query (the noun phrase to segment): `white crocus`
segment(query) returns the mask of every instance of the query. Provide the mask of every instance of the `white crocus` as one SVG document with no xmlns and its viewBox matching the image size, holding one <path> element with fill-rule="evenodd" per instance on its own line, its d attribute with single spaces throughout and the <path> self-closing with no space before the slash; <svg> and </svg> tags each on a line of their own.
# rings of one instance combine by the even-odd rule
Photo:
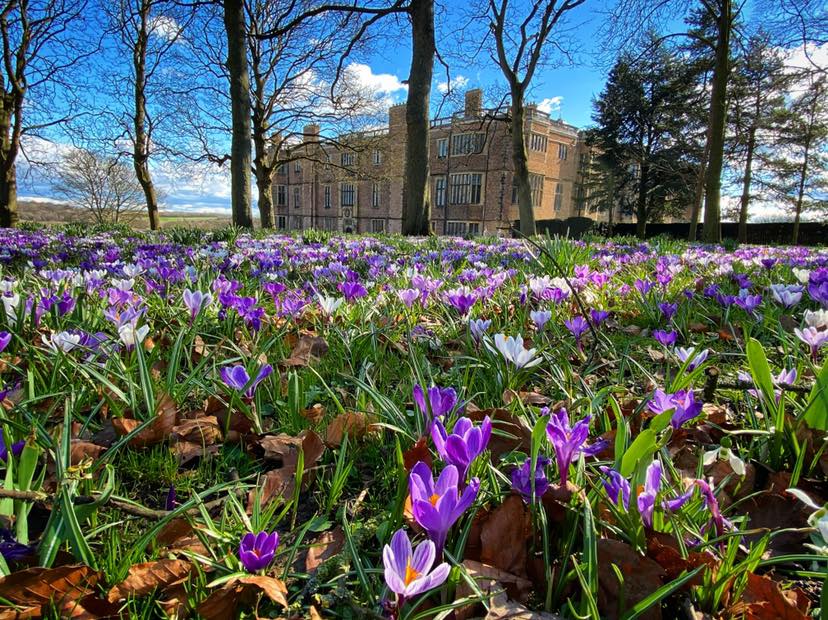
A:
<svg viewBox="0 0 828 620">
<path fill-rule="evenodd" d="M 111 282 L 112 286 L 117 289 L 124 292 L 131 291 L 135 283 L 134 279 L 130 278 L 131 279 L 113 279 Z"/>
<path fill-rule="evenodd" d="M 340 297 L 333 297 L 317 294 L 319 304 L 324 314 L 328 316 L 333 316 L 337 311 L 344 301 L 344 298 Z"/>
<path fill-rule="evenodd" d="M 703 458 L 703 462 L 705 466 L 711 465 L 718 460 L 727 460 L 734 473 L 743 478 L 746 473 L 745 463 L 730 449 L 726 447 L 720 447 L 713 450 L 705 452 Z"/>
<path fill-rule="evenodd" d="M 135 264 L 128 264 L 123 266 L 123 272 L 128 278 L 133 279 L 144 272 L 144 269 Z"/>
<path fill-rule="evenodd" d="M 10 280 L 4 279 L 0 281 L 0 294 L 4 294 L 13 293 L 14 289 L 17 284 L 16 280 Z"/>
<path fill-rule="evenodd" d="M 17 310 L 20 304 L 20 294 L 14 293 L 11 295 L 4 295 L 2 299 L 6 316 L 10 325 L 14 326 L 17 322 Z"/>
<path fill-rule="evenodd" d="M 81 337 L 80 335 L 64 331 L 65 332 L 51 333 L 48 338 L 45 334 L 41 336 L 42 342 L 54 352 L 60 351 L 66 354 L 79 345 Z"/>
<path fill-rule="evenodd" d="M 822 329 L 828 327 L 828 310 L 821 309 L 823 310 L 811 311 L 809 310 L 804 313 L 804 320 L 808 327 L 813 327 L 817 329 Z"/>
<path fill-rule="evenodd" d="M 517 369 L 530 368 L 539 364 L 542 362 L 542 358 L 536 356 L 536 349 L 526 349 L 523 344 L 523 339 L 520 335 L 513 337 L 511 336 L 507 337 L 501 333 L 494 336 L 494 344 L 496 351 L 500 353 L 506 360 L 514 365 Z"/>
<path fill-rule="evenodd" d="M 810 275 L 810 271 L 806 269 L 794 268 L 793 273 L 799 282 L 806 285 L 809 281 Z"/>
<path fill-rule="evenodd" d="M 121 342 L 128 347 L 132 347 L 143 342 L 149 331 L 149 325 L 144 325 L 137 328 L 134 324 L 130 322 L 119 327 L 118 332 Z"/>
</svg>

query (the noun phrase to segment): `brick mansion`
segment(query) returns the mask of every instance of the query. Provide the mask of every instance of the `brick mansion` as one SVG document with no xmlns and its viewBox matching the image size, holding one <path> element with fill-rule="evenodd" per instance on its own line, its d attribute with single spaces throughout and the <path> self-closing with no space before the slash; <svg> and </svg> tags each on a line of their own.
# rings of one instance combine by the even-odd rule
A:
<svg viewBox="0 0 828 620">
<path fill-rule="evenodd" d="M 387 128 L 339 137 L 335 145 L 320 139 L 318 125 L 305 126 L 301 143 L 291 146 L 274 179 L 273 201 L 277 227 L 284 230 L 302 230 L 310 228 L 344 232 L 398 233 L 401 229 L 406 131 L 405 104 L 390 107 Z M 449 117 L 432 119 L 430 133 L 430 163 L 431 227 L 436 234 L 469 235 L 507 231 L 518 218 L 518 205 L 514 186 L 507 110 L 483 110 L 481 90 L 467 91 L 463 110 Z M 589 207 L 583 183 L 590 155 L 579 130 L 528 104 L 525 132 L 534 207 L 536 220 L 563 219 L 576 216 L 599 217 Z"/>
</svg>

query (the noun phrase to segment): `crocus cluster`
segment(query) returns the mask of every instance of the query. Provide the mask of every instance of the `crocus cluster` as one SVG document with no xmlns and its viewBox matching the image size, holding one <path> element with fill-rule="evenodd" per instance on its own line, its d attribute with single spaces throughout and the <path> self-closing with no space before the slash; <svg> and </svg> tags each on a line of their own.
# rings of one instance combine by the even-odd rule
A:
<svg viewBox="0 0 828 620">
<path fill-rule="evenodd" d="M 605 449 L 607 444 L 604 440 L 591 445 L 585 445 L 589 435 L 590 415 L 570 426 L 567 409 L 562 408 L 550 414 L 548 409 L 544 408 L 541 413 L 545 415 L 549 413 L 549 421 L 546 428 L 547 437 L 555 452 L 558 469 L 562 487 L 566 487 L 568 477 L 569 467 L 580 454 L 587 456 L 598 454 Z"/>
<path fill-rule="evenodd" d="M 445 388 L 433 385 L 425 391 L 421 385 L 416 384 L 413 389 L 413 396 L 415 404 L 423 417 L 427 425 L 431 423 L 432 418 L 440 418 L 452 412 L 457 404 L 457 393 L 453 388 L 449 387 Z"/>
<path fill-rule="evenodd" d="M 443 461 L 456 467 L 460 476 L 461 483 L 465 479 L 471 464 L 487 447 L 491 434 L 491 421 L 487 415 L 479 426 L 475 426 L 469 418 L 461 417 L 455 422 L 451 434 L 447 432 L 440 418 L 435 419 L 431 427 L 431 436 L 437 451 Z"/>
<path fill-rule="evenodd" d="M 672 410 L 674 411 L 670 421 L 672 428 L 677 430 L 686 422 L 695 418 L 701 413 L 703 406 L 701 402 L 695 400 L 695 396 L 692 390 L 680 390 L 674 393 L 667 393 L 660 389 L 656 389 L 651 399 L 647 405 L 649 410 L 657 415 Z"/>
</svg>

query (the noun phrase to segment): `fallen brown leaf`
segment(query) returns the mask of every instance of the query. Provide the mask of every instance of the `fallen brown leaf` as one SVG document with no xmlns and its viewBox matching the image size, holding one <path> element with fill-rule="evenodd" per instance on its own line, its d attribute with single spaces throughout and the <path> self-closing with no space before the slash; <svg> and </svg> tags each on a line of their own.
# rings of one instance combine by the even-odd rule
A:
<svg viewBox="0 0 828 620">
<path fill-rule="evenodd" d="M 157 444 L 167 440 L 177 422 L 177 408 L 171 396 L 165 393 L 160 393 L 157 399 L 155 417 L 147 426 L 130 439 L 129 445 L 133 447 L 144 447 Z M 134 419 L 121 417 L 112 419 L 112 424 L 119 436 L 127 435 L 140 426 L 142 422 Z"/>
<path fill-rule="evenodd" d="M 230 580 L 221 587 L 210 594 L 198 607 L 198 613 L 206 620 L 225 620 L 235 617 L 237 611 L 240 607 L 250 605 L 260 593 L 265 594 L 269 599 L 285 607 L 289 606 L 286 599 L 287 589 L 282 581 L 273 577 L 253 575 Z"/>
<path fill-rule="evenodd" d="M 185 581 L 193 569 L 192 564 L 188 561 L 177 559 L 162 559 L 154 561 L 133 565 L 129 570 L 126 578 L 120 583 L 111 588 L 107 597 L 110 602 L 116 602 L 131 597 L 142 597 L 158 589 L 162 590 L 169 586 Z"/>
<path fill-rule="evenodd" d="M 181 441 L 190 442 L 202 445 L 210 445 L 222 441 L 222 431 L 219 425 L 218 420 L 215 416 L 204 416 L 193 419 L 187 419 L 172 428 L 172 434 L 177 441 Z"/>
<path fill-rule="evenodd" d="M 350 412 L 339 415 L 331 421 L 326 430 L 325 437 L 325 442 L 328 447 L 335 447 L 340 446 L 346 433 L 347 433 L 350 439 L 360 439 L 371 433 L 378 431 L 380 427 L 376 426 L 376 419 L 371 415 L 359 412 Z"/>
<path fill-rule="evenodd" d="M 424 435 L 418 439 L 413 446 L 404 452 L 403 455 L 404 465 L 407 471 L 409 471 L 419 462 L 425 462 L 431 469 L 432 463 L 432 459 L 430 451 L 428 448 L 427 439 Z"/>
<path fill-rule="evenodd" d="M 604 619 L 616 620 L 628 609 L 645 598 L 662 585 L 666 571 L 652 559 L 642 556 L 626 543 L 608 539 L 600 539 L 597 544 L 598 556 L 598 605 Z M 648 620 L 661 620 L 661 609 L 657 606 L 653 606 L 638 617 Z M 612 565 L 617 567 L 624 580 L 622 585 Z M 624 609 L 619 608 L 624 601 Z"/>
<path fill-rule="evenodd" d="M 321 358 L 328 350 L 328 344 L 322 337 L 306 334 L 300 336 L 289 357 L 279 362 L 283 366 L 293 367 L 302 366 L 307 366 L 313 358 Z"/>
<path fill-rule="evenodd" d="M 483 523 L 481 531 L 481 559 L 483 563 L 516 575 L 522 577 L 526 577 L 526 561 L 527 555 L 526 542 L 531 534 L 531 525 L 529 516 L 522 499 L 516 495 L 511 495 L 503 503 L 490 513 L 488 519 Z"/>
<path fill-rule="evenodd" d="M 301 415 L 305 418 L 309 420 L 313 424 L 317 424 L 323 420 L 325 413 L 325 409 L 323 405 L 319 403 L 317 403 L 308 408 L 301 410 Z"/>
<path fill-rule="evenodd" d="M 730 611 L 736 616 L 742 616 L 747 620 L 806 620 L 811 617 L 807 614 L 811 603 L 806 594 L 800 590 L 794 589 L 782 590 L 778 582 L 766 575 L 761 576 L 751 573 L 748 576 L 748 583 L 740 601 L 731 607 Z"/>
<path fill-rule="evenodd" d="M 317 569 L 325 561 L 341 552 L 344 547 L 345 540 L 344 533 L 341 527 L 337 526 L 335 529 L 325 532 L 312 544 L 308 550 L 305 562 L 305 568 L 306 572 L 311 573 Z"/>
<path fill-rule="evenodd" d="M 40 606 L 54 603 L 62 607 L 65 601 L 78 600 L 92 593 L 100 578 L 100 573 L 85 565 L 68 565 L 55 568 L 32 568 L 16 572 L 0 579 L 0 598 L 19 606 L 26 607 Z"/>
<path fill-rule="evenodd" d="M 493 461 L 499 459 L 502 455 L 516 450 L 520 450 L 528 454 L 531 449 L 531 429 L 523 419 L 510 411 L 502 408 L 494 408 L 467 412 L 469 416 L 474 422 L 481 422 L 487 415 L 490 419 L 493 431 L 488 445 Z"/>
</svg>

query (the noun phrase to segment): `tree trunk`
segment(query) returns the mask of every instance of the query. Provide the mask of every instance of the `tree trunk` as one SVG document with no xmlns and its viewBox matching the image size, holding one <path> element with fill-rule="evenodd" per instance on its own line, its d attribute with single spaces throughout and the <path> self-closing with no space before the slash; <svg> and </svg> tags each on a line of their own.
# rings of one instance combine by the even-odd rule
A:
<svg viewBox="0 0 828 620">
<path fill-rule="evenodd" d="M 643 240 L 646 236 L 647 214 L 648 188 L 649 180 L 648 165 L 641 165 L 636 210 L 636 233 L 639 238 Z"/>
<path fill-rule="evenodd" d="M 752 175 L 752 162 L 754 157 L 756 129 L 755 125 L 751 125 L 749 131 L 745 167 L 743 181 L 743 186 L 740 205 L 740 209 L 738 229 L 738 239 L 740 243 L 747 243 L 747 229 L 748 209 L 750 198 L 750 190 Z"/>
<path fill-rule="evenodd" d="M 699 218 L 704 197 L 706 170 L 709 154 L 710 143 L 708 134 L 705 140 L 705 145 L 696 182 L 694 197 L 694 202 L 692 206 L 690 226 L 688 240 L 692 242 L 696 241 L 697 237 Z"/>
<path fill-rule="evenodd" d="M 402 234 L 407 235 L 429 235 L 431 208 L 429 187 L 430 173 L 429 106 L 435 48 L 434 17 L 434 0 L 412 0 L 409 10 L 412 24 L 412 59 L 409 76 L 406 109 L 407 130 L 405 167 L 406 193 L 402 218 Z"/>
<path fill-rule="evenodd" d="M 274 228 L 273 198 L 273 184 L 272 177 L 267 174 L 260 174 L 256 173 L 256 181 L 258 192 L 258 206 L 262 228 Z"/>
<path fill-rule="evenodd" d="M 802 165 L 800 169 L 800 175 L 798 187 L 797 199 L 795 209 L 795 216 L 792 233 L 792 244 L 797 246 L 802 211 L 804 202 L 805 186 L 808 172 L 811 141 L 810 137 L 806 140 Z"/>
<path fill-rule="evenodd" d="M 133 165 L 137 179 L 144 194 L 148 214 L 150 230 L 160 230 L 160 221 L 157 194 L 148 166 L 149 152 L 149 138 L 146 131 L 146 55 L 148 40 L 148 25 L 150 6 L 150 2 L 143 2 L 141 6 L 140 21 L 140 26 L 133 51 L 133 65 L 135 73 L 134 96 L 134 111 L 133 124 L 135 140 L 133 146 Z"/>
<path fill-rule="evenodd" d="M 16 152 L 12 147 L 12 116 L 11 107 L 13 103 L 12 96 L 6 95 L 1 102 L 2 106 L 0 113 L 0 227 L 12 227 L 16 225 L 18 220 L 17 207 L 16 172 L 14 160 Z"/>
<path fill-rule="evenodd" d="M 511 132 L 512 154 L 514 169 L 514 182 L 517 188 L 517 193 L 521 234 L 533 237 L 536 233 L 536 229 L 528 167 L 528 158 L 525 141 L 525 111 L 522 91 L 512 88 L 512 115 Z"/>
<path fill-rule="evenodd" d="M 720 195 L 721 189 L 721 180 L 724 158 L 725 129 L 727 110 L 727 87 L 729 76 L 729 57 L 732 20 L 732 0 L 719 0 L 722 9 L 717 21 L 718 28 L 714 70 L 712 79 L 711 100 L 709 115 L 709 159 L 706 172 L 704 224 L 702 234 L 703 241 L 710 243 L 717 243 L 721 241 Z"/>
<path fill-rule="evenodd" d="M 229 75 L 232 116 L 231 171 L 231 199 L 233 224 L 241 227 L 252 228 L 251 198 L 251 119 L 250 82 L 248 69 L 244 4 L 243 0 L 224 0 L 224 21 L 228 44 L 227 65 Z"/>
</svg>

